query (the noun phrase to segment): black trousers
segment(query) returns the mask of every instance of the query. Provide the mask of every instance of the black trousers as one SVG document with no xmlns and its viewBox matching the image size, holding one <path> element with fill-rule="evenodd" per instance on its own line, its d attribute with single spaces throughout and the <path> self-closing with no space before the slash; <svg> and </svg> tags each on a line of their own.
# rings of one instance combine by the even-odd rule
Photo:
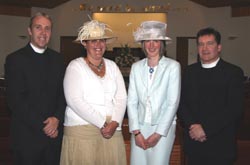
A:
<svg viewBox="0 0 250 165">
<path fill-rule="evenodd" d="M 223 158 L 219 157 L 208 157 L 193 155 L 188 157 L 187 158 L 187 162 L 188 164 L 186 165 L 232 165 L 234 164 L 234 160 L 232 159 Z"/>
<path fill-rule="evenodd" d="M 41 149 L 29 150 L 29 146 L 26 147 L 28 148 L 22 149 L 14 149 L 13 152 L 13 159 L 14 165 L 59 165 L 60 161 L 60 155 L 61 149 L 60 147 L 56 147 L 53 145 L 48 145 L 48 146 Z"/>
</svg>

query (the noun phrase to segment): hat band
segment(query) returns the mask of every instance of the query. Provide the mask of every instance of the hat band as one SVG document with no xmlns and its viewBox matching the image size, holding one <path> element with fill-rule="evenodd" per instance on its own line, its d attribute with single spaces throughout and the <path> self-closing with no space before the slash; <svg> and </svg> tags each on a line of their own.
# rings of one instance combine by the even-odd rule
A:
<svg viewBox="0 0 250 165">
<path fill-rule="evenodd" d="M 164 39 L 166 37 L 161 34 L 144 34 L 142 37 L 142 38 L 147 39 L 159 39 L 157 38 L 161 39 Z"/>
<path fill-rule="evenodd" d="M 160 29 L 152 28 L 150 29 L 143 29 L 142 32 L 141 30 L 139 34 L 138 32 L 136 36 L 135 34 L 135 40 L 139 41 L 142 40 L 148 40 L 152 39 L 157 40 L 165 40 L 166 38 L 166 33 L 165 29 Z"/>
<path fill-rule="evenodd" d="M 104 36 L 104 32 L 100 31 L 93 31 L 90 33 L 90 37 L 103 37 Z"/>
</svg>

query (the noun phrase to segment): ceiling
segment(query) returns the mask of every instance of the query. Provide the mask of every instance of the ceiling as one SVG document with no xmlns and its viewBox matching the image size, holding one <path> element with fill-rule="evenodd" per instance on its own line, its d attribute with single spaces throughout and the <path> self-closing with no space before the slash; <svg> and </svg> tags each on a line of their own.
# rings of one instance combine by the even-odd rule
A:
<svg viewBox="0 0 250 165">
<path fill-rule="evenodd" d="M 0 5 L 8 5 L 22 7 L 35 7 L 48 8 L 50 9 L 62 4 L 71 0 L 1 0 L 0 3 Z M 236 7 L 249 7 L 250 5 L 250 0 L 189 0 L 201 5 L 212 8 L 215 7 L 223 7 L 227 6 Z"/>
<path fill-rule="evenodd" d="M 194 2 L 210 8 L 219 7 L 224 7 L 228 6 L 235 7 L 249 7 L 250 5 L 250 0 L 189 0 Z"/>
<path fill-rule="evenodd" d="M 71 1 L 69 0 L 1 0 L 0 3 L 0 5 L 6 5 L 22 7 L 35 7 L 46 8 L 50 9 L 60 5 L 68 1 Z"/>
</svg>

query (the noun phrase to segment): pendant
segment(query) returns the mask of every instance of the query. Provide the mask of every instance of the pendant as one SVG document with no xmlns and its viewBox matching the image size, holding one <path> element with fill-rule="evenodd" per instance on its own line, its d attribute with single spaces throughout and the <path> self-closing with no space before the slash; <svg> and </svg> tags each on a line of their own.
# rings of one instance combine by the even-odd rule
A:
<svg viewBox="0 0 250 165">
<path fill-rule="evenodd" d="M 152 79 L 152 75 L 154 71 L 154 68 L 150 67 L 149 70 L 150 75 L 150 79 Z"/>
<path fill-rule="evenodd" d="M 151 68 L 150 66 L 149 72 L 151 75 L 154 71 L 154 68 Z"/>
</svg>

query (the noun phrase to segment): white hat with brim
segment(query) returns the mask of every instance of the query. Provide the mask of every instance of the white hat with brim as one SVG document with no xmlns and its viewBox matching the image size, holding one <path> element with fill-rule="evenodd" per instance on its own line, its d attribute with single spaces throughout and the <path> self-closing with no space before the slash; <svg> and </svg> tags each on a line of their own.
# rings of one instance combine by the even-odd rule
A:
<svg viewBox="0 0 250 165">
<path fill-rule="evenodd" d="M 147 40 L 162 40 L 167 42 L 168 43 L 172 39 L 166 36 L 167 24 L 157 21 L 144 21 L 137 30 L 133 33 L 135 41 L 138 42 L 144 41 Z"/>
<path fill-rule="evenodd" d="M 116 39 L 117 39 L 117 37 L 110 35 L 106 34 L 109 32 L 112 33 L 112 30 L 109 28 L 108 28 L 106 24 L 99 22 L 96 20 L 91 20 L 93 21 L 89 21 L 85 23 L 84 24 L 84 25 L 79 28 L 78 36 L 76 40 L 73 41 L 77 43 L 82 43 L 83 41 L 94 40 L 105 39 L 106 41 L 106 43 L 110 43 Z"/>
</svg>

